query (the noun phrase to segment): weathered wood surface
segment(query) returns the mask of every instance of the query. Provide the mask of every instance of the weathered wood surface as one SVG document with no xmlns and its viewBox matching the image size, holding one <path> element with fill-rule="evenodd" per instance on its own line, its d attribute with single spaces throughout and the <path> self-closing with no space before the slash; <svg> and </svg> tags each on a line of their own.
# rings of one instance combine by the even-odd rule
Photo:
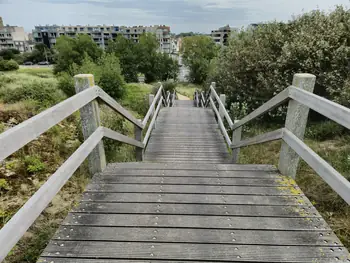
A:
<svg viewBox="0 0 350 263">
<path fill-rule="evenodd" d="M 145 152 L 145 162 L 181 163 L 185 162 L 192 163 L 227 163 L 230 159 L 224 139 L 220 132 L 219 128 L 215 119 L 214 113 L 209 109 L 205 109 L 194 107 L 192 101 L 175 101 L 175 107 L 161 109 L 157 121 L 157 125 L 152 134 Z M 203 145 L 207 146 L 204 150 L 197 150 L 195 154 L 190 154 L 191 150 Z M 184 148 L 184 150 L 180 150 L 179 147 Z"/>
<path fill-rule="evenodd" d="M 226 262 L 309 262 L 349 262 L 348 252 L 324 220 L 292 179 L 280 175 L 273 165 L 254 165 L 224 164 L 230 159 L 225 141 L 220 131 L 212 110 L 193 107 L 193 101 L 176 101 L 174 107 L 161 109 L 157 119 L 157 124 L 151 135 L 145 153 L 146 162 L 109 164 L 103 172 L 95 176 L 83 195 L 81 202 L 67 217 L 43 253 L 38 262 L 69 263 L 112 263 L 131 262 L 135 263 Z"/>
<path fill-rule="evenodd" d="M 272 166 L 262 165 L 199 164 L 185 163 L 181 164 L 167 163 L 127 163 L 109 165 L 102 174 L 96 175 L 84 194 L 81 202 L 68 216 L 44 252 L 38 262 L 94 262 L 168 262 L 309 262 L 346 262 L 348 253 L 320 215 L 292 180 L 278 174 Z"/>
</svg>

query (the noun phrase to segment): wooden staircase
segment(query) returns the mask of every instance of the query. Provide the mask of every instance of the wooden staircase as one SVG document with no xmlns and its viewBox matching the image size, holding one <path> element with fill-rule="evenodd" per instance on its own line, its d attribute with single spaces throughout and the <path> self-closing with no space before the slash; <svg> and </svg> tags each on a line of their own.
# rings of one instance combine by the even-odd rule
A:
<svg viewBox="0 0 350 263">
<path fill-rule="evenodd" d="M 38 260 L 42 263 L 154 263 L 211 262 L 318 263 L 335 262 L 350 263 L 350 258 L 347 250 L 294 181 L 300 157 L 331 187 L 350 205 L 350 182 L 341 175 L 302 141 L 309 108 L 350 129 L 350 109 L 312 94 L 315 76 L 308 74 L 296 74 L 292 85 L 239 121 L 232 121 L 230 115 L 225 109 L 224 96 L 218 96 L 213 82 L 208 94 L 196 92 L 193 101 L 175 101 L 175 93 L 165 93 L 161 85 L 156 95 L 150 95 L 150 107 L 143 121 L 137 119 L 94 83 L 92 75 L 76 75 L 75 80 L 78 94 L 0 134 L 0 162 L 76 111 L 80 110 L 84 139 L 82 144 L 0 230 L 0 261 L 4 260 L 7 255 L 83 162 L 88 159 L 90 172 L 94 177 L 84 193 L 81 201 L 68 215 Z M 247 139 L 241 140 L 242 126 L 289 100 L 286 125 L 281 129 Z M 279 168 L 269 165 L 238 165 L 239 148 L 275 140 L 282 140 Z M 131 138 L 102 126 L 99 117 L 99 106 L 102 102 L 132 123 L 135 128 L 135 138 Z M 134 146 L 137 162 L 106 164 L 103 137 Z"/>
<path fill-rule="evenodd" d="M 292 179 L 280 175 L 276 168 L 270 165 L 244 165 L 226 164 L 230 159 L 224 139 L 219 130 L 213 113 L 210 109 L 195 108 L 192 101 L 186 102 L 177 101 L 174 107 L 161 109 L 148 145 L 145 152 L 145 162 L 111 164 L 100 174 L 96 175 L 84 194 L 81 202 L 77 208 L 70 213 L 42 255 L 38 262 L 62 263 L 155 262 L 300 262 L 346 262 L 348 253 L 331 229 Z"/>
</svg>

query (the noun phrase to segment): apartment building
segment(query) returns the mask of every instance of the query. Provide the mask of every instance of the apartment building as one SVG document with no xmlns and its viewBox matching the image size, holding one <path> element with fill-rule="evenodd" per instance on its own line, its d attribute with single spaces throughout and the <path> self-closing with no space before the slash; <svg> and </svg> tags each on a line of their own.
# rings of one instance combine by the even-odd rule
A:
<svg viewBox="0 0 350 263">
<path fill-rule="evenodd" d="M 104 49 L 108 44 L 108 40 L 115 39 L 118 35 L 122 35 L 126 38 L 138 43 L 141 35 L 145 33 L 154 33 L 159 41 L 159 51 L 167 53 L 171 53 L 170 31 L 170 27 L 166 26 L 134 26 L 130 27 L 124 26 L 107 25 L 83 26 L 82 25 L 70 26 L 47 25 L 45 26 L 35 26 L 33 33 L 33 38 L 35 43 L 43 43 L 50 48 L 55 46 L 57 37 L 64 35 L 73 38 L 80 34 L 86 34 L 90 36 L 98 46 Z"/>
<path fill-rule="evenodd" d="M 2 17 L 0 17 L 0 28 L 4 26 Z"/>
<path fill-rule="evenodd" d="M 228 45 L 228 41 L 229 39 L 230 33 L 237 30 L 236 28 L 232 28 L 228 25 L 225 26 L 218 29 L 214 30 L 211 31 L 211 36 L 215 43 L 221 45 Z"/>
<path fill-rule="evenodd" d="M 28 51 L 28 42 L 27 44 L 28 39 L 27 35 L 25 32 L 23 27 L 11 26 L 8 25 L 0 27 L 0 50 L 9 49 L 16 49 L 20 51 L 20 52 L 24 52 Z"/>
</svg>

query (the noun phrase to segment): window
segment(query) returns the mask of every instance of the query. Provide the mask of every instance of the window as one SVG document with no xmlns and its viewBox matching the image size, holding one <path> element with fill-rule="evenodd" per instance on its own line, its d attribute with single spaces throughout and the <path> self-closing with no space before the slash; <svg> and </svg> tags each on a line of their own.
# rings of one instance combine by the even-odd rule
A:
<svg viewBox="0 0 350 263">
<path fill-rule="evenodd" d="M 130 33 L 130 30 L 128 29 L 125 31 L 128 33 Z"/>
<path fill-rule="evenodd" d="M 104 28 L 100 28 L 101 31 L 104 31 Z"/>
<path fill-rule="evenodd" d="M 80 28 L 80 31 L 84 31 L 84 28 Z"/>
<path fill-rule="evenodd" d="M 88 27 L 88 31 L 92 31 L 92 28 L 90 27 Z"/>
</svg>

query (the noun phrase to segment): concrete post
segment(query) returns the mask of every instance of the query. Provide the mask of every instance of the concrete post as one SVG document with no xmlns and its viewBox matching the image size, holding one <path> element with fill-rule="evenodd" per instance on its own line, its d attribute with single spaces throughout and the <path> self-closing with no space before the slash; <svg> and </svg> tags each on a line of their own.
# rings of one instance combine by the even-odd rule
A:
<svg viewBox="0 0 350 263">
<path fill-rule="evenodd" d="M 236 144 L 241 141 L 242 131 L 242 126 L 233 131 L 232 140 L 232 145 Z M 240 150 L 239 148 L 232 150 L 232 162 L 233 164 L 237 164 L 239 160 L 239 156 Z M 237 122 L 239 121 L 234 121 Z"/>
<path fill-rule="evenodd" d="M 100 125 L 100 115 L 98 102 L 95 100 L 86 105 L 80 109 L 80 113 L 81 119 L 83 136 L 85 141 Z M 88 158 L 89 164 L 89 170 L 92 175 L 99 172 L 102 172 L 106 165 L 106 161 L 104 147 L 102 140 L 91 153 Z M 94 76 L 91 74 L 79 74 L 74 77 L 75 81 L 75 86 L 76 94 L 86 89 L 90 88 L 94 86 Z"/>
<path fill-rule="evenodd" d="M 303 140 L 306 126 L 308 118 L 309 108 L 293 100 L 290 100 L 286 117 L 285 128 L 290 131 L 300 139 Z M 282 142 L 282 144 L 278 168 L 283 175 L 292 176 L 290 177 L 295 178 L 299 162 L 299 157 L 286 143 Z M 300 73 L 302 74 L 295 74 L 293 80 L 293 86 L 311 92 L 313 92 L 315 84 L 316 78 L 313 74 Z"/>
<path fill-rule="evenodd" d="M 224 121 L 224 112 L 225 108 L 222 108 L 220 105 L 219 107 L 219 114 L 222 120 Z M 224 106 L 225 107 L 226 103 L 225 105 L 226 98 L 225 94 L 220 94 L 220 99 Z"/>
<path fill-rule="evenodd" d="M 134 132 L 135 140 L 142 142 L 142 129 L 139 127 L 135 125 L 134 126 Z M 136 161 L 140 161 L 139 162 L 143 161 L 143 149 L 141 148 L 136 147 L 136 151 L 135 149 L 136 155 Z"/>
</svg>

